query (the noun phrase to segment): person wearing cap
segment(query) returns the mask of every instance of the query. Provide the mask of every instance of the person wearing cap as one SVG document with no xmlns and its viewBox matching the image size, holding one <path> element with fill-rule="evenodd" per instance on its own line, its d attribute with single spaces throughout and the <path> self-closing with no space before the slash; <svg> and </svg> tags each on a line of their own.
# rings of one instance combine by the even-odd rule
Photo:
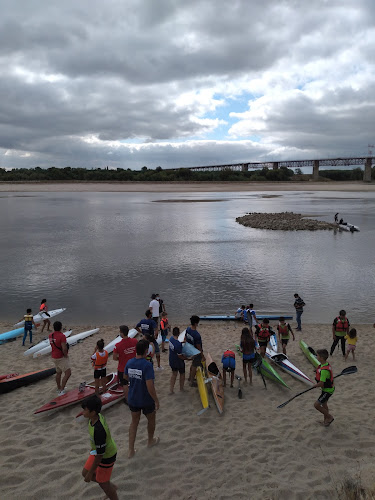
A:
<svg viewBox="0 0 375 500">
<path fill-rule="evenodd" d="M 156 298 L 156 294 L 152 294 L 151 297 L 151 301 L 149 305 L 149 310 L 150 310 L 152 314 L 152 318 L 158 326 L 159 316 L 159 309 L 160 305 L 158 300 Z"/>
</svg>

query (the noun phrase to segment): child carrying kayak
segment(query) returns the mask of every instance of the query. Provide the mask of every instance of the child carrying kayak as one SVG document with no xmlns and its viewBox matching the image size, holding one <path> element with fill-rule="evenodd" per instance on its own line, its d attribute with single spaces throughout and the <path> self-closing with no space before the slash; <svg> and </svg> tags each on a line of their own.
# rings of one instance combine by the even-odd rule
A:
<svg viewBox="0 0 375 500">
<path fill-rule="evenodd" d="M 322 349 L 317 351 L 317 358 L 320 364 L 316 371 L 316 385 L 313 387 L 320 387 L 322 390 L 321 394 L 318 399 L 314 404 L 314 407 L 324 416 L 323 425 L 327 427 L 333 422 L 334 418 L 330 413 L 327 402 L 334 392 L 335 390 L 332 369 L 327 360 L 329 356 L 327 349 Z"/>
<path fill-rule="evenodd" d="M 91 357 L 92 364 L 94 368 L 95 392 L 98 396 L 100 392 L 100 385 L 102 385 L 103 392 L 105 392 L 106 382 L 106 367 L 108 359 L 108 352 L 104 348 L 104 340 L 100 338 L 97 342 L 94 353 Z"/>
<path fill-rule="evenodd" d="M 358 340 L 356 328 L 352 328 L 349 332 L 345 337 L 346 342 L 347 340 L 347 346 L 346 351 L 345 360 L 347 360 L 350 352 L 351 352 L 353 357 L 353 362 L 355 359 L 355 354 L 356 344 Z"/>
<path fill-rule="evenodd" d="M 110 500 L 118 500 L 117 491 L 117 486 L 110 482 L 113 467 L 116 460 L 117 450 L 116 444 L 112 438 L 108 425 L 103 415 L 100 413 L 102 405 L 101 399 L 97 395 L 93 395 L 82 402 L 83 416 L 89 420 L 88 426 L 91 446 L 91 451 L 82 471 L 82 475 L 85 482 L 97 482 L 106 495 Z"/>
<path fill-rule="evenodd" d="M 291 333 L 293 337 L 293 342 L 295 339 L 295 337 L 292 329 L 289 323 L 286 322 L 284 317 L 280 317 L 279 319 L 279 323 L 277 327 L 279 342 L 281 339 L 282 349 L 284 354 L 286 355 L 286 347 L 289 341 L 290 337 L 290 333 Z"/>
<path fill-rule="evenodd" d="M 247 374 L 249 377 L 249 382 L 252 386 L 252 363 L 256 360 L 255 349 L 255 341 L 253 337 L 252 332 L 246 326 L 242 331 L 240 343 L 240 349 L 243 355 L 243 371 L 244 375 L 245 385 L 247 385 Z"/>
<path fill-rule="evenodd" d="M 30 344 L 32 344 L 32 331 L 33 325 L 36 329 L 38 327 L 37 326 L 34 321 L 31 308 L 28 308 L 25 315 L 24 316 L 20 321 L 24 320 L 24 334 L 22 344 L 22 346 L 25 346 L 25 341 L 27 337 L 27 334 L 29 334 Z"/>
</svg>

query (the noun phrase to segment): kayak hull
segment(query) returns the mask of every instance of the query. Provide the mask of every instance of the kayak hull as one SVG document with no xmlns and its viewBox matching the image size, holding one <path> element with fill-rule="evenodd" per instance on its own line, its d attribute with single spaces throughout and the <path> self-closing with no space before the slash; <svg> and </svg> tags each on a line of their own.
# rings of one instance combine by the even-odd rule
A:
<svg viewBox="0 0 375 500">
<path fill-rule="evenodd" d="M 122 339 L 123 338 L 119 335 L 112 341 L 104 347 L 104 351 L 105 349 L 108 353 L 109 354 L 113 352 L 115 345 L 121 341 Z M 138 332 L 136 329 L 130 329 L 128 333 L 128 338 L 134 338 L 137 336 Z"/>
<path fill-rule="evenodd" d="M 221 414 L 223 413 L 224 405 L 224 392 L 223 381 L 220 372 L 216 374 L 210 371 L 210 365 L 214 362 L 209 352 L 206 356 L 206 360 L 208 376 L 211 380 L 211 388 L 212 392 L 218 412 Z"/>
<path fill-rule="evenodd" d="M 49 346 L 50 345 L 48 337 L 37 344 L 31 347 L 24 352 L 24 356 L 28 356 Z M 66 337 L 68 337 L 71 335 L 72 331 L 73 330 L 70 330 L 66 332 L 63 332 Z"/>
<path fill-rule="evenodd" d="M 123 399 L 124 399 L 124 393 L 121 385 L 118 382 L 115 384 L 104 393 L 100 395 L 102 403 L 102 410 L 107 409 Z M 77 414 L 76 418 L 80 418 L 83 414 L 83 410 Z"/>
<path fill-rule="evenodd" d="M 78 388 L 71 390 L 47 403 L 34 412 L 34 414 L 46 413 L 50 413 L 70 406 L 78 403 L 82 401 L 95 393 L 95 381 L 93 380 L 84 387 L 81 392 Z M 112 373 L 107 376 L 107 380 L 106 387 L 107 390 L 114 386 L 118 383 L 117 374 Z"/>
<path fill-rule="evenodd" d="M 207 409 L 209 406 L 208 395 L 207 386 L 206 386 L 204 373 L 202 367 L 198 366 L 200 367 L 197 367 L 196 375 L 196 379 L 199 393 L 203 409 Z"/>
<path fill-rule="evenodd" d="M 79 333 L 79 334 L 69 337 L 69 347 L 76 345 L 78 342 L 86 338 L 95 334 L 99 331 L 99 327 L 95 329 L 91 330 Z M 34 351 L 33 358 L 35 358 L 40 357 L 49 353 L 53 350 L 50 344 L 48 346 L 39 350 L 35 352 Z"/>
<path fill-rule="evenodd" d="M 316 357 L 311 351 L 311 347 L 310 347 L 302 340 L 300 340 L 299 344 L 301 349 L 307 358 L 314 367 L 317 368 L 320 364 Z"/>
<path fill-rule="evenodd" d="M 50 319 L 60 314 L 66 310 L 66 308 L 61 308 L 49 311 L 48 312 L 49 316 L 48 316 L 44 313 L 39 313 L 33 316 L 34 322 L 37 323 L 47 319 Z M 23 320 L 13 325 L 16 326 L 20 326 L 24 325 L 24 320 Z"/>
<path fill-rule="evenodd" d="M 277 365 L 293 377 L 310 386 L 314 385 L 312 380 L 308 377 L 300 370 L 296 366 L 290 362 L 286 355 L 280 354 L 271 349 L 267 348 L 266 353 L 267 357 L 273 361 Z"/>
<path fill-rule="evenodd" d="M 234 315 L 202 315 L 204 316 L 200 316 L 200 320 L 204 320 L 221 321 L 232 320 L 241 321 L 241 318 L 236 318 L 236 316 Z M 294 316 L 279 314 L 277 315 L 257 315 L 257 320 L 261 320 L 266 319 L 278 321 L 281 316 L 282 318 L 282 316 L 287 320 L 292 320 Z"/>
<path fill-rule="evenodd" d="M 26 374 L 11 374 L 0 379 L 0 394 L 6 393 L 11 391 L 20 387 L 26 386 L 53 375 L 57 372 L 55 368 L 49 368 L 51 369 L 46 369 L 28 373 Z"/>
<path fill-rule="evenodd" d="M 5 341 L 13 339 L 24 334 L 24 327 L 22 327 L 0 334 L 0 344 L 4 343 Z"/>
</svg>

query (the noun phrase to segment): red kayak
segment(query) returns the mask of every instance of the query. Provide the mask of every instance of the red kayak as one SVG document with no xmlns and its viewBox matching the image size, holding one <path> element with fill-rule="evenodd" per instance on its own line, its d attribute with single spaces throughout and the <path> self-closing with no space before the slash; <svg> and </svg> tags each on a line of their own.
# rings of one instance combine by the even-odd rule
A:
<svg viewBox="0 0 375 500">
<path fill-rule="evenodd" d="M 17 388 L 31 384 L 38 381 L 55 374 L 56 372 L 55 368 L 49 368 L 51 369 L 46 369 L 28 373 L 24 374 L 20 374 L 16 373 L 5 375 L 0 376 L 0 394 L 9 392 Z"/>
<path fill-rule="evenodd" d="M 102 394 L 100 396 L 102 403 L 102 410 L 108 408 L 118 402 L 124 399 L 124 395 L 122 387 L 119 383 L 118 380 L 115 385 L 114 385 L 105 392 Z M 83 415 L 83 411 L 82 411 L 75 417 L 77 418 L 81 417 Z"/>
<path fill-rule="evenodd" d="M 62 409 L 77 403 L 94 394 L 95 394 L 95 382 L 94 380 L 85 385 L 81 384 L 80 383 L 80 387 L 69 391 L 65 394 L 57 397 L 34 412 L 34 414 L 37 414 L 45 412 L 50 412 L 58 409 Z M 110 389 L 118 384 L 117 373 L 111 373 L 105 378 L 107 379 L 106 386 L 106 390 Z"/>
</svg>

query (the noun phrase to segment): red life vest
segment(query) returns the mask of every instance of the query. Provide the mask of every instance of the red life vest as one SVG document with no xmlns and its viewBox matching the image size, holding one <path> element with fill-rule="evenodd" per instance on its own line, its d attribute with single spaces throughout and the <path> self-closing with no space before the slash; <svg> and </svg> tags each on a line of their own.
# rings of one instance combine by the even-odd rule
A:
<svg viewBox="0 0 375 500">
<path fill-rule="evenodd" d="M 337 321 L 335 328 L 335 331 L 342 332 L 348 331 L 347 330 L 349 325 L 348 320 L 345 316 L 345 318 L 343 321 L 340 317 L 336 317 Z"/>
<path fill-rule="evenodd" d="M 165 318 L 161 319 L 160 321 L 160 325 L 162 330 L 165 330 L 167 327 L 168 322 L 168 318 L 163 319 Z"/>
<path fill-rule="evenodd" d="M 259 330 L 257 333 L 258 338 L 263 341 L 268 340 L 270 337 L 270 327 L 265 327 L 261 325 L 258 325 L 259 329 Z"/>
<path fill-rule="evenodd" d="M 108 352 L 106 351 L 104 351 L 104 356 L 101 356 L 99 352 L 95 352 L 96 358 L 95 360 L 92 360 L 94 368 L 95 369 L 102 369 L 106 366 L 108 358 Z"/>
<path fill-rule="evenodd" d="M 319 366 L 316 371 L 316 375 L 315 380 L 318 382 L 320 382 L 321 371 L 324 370 L 326 370 L 330 372 L 330 380 L 326 380 L 324 383 L 324 387 L 327 388 L 333 388 L 334 386 L 333 378 L 334 380 L 332 369 L 330 365 L 331 364 L 328 364 L 323 366 L 321 365 Z"/>
<path fill-rule="evenodd" d="M 47 312 L 48 309 L 46 303 L 44 303 L 40 305 L 40 307 L 39 311 L 42 312 Z"/>
<path fill-rule="evenodd" d="M 235 354 L 234 352 L 230 350 L 226 350 L 223 354 L 223 357 L 226 358 L 235 358 Z"/>
<path fill-rule="evenodd" d="M 278 329 L 279 333 L 282 335 L 287 335 L 288 333 L 289 328 L 287 327 L 289 326 L 288 323 L 286 323 L 283 325 L 282 326 L 279 322 Z"/>
</svg>

